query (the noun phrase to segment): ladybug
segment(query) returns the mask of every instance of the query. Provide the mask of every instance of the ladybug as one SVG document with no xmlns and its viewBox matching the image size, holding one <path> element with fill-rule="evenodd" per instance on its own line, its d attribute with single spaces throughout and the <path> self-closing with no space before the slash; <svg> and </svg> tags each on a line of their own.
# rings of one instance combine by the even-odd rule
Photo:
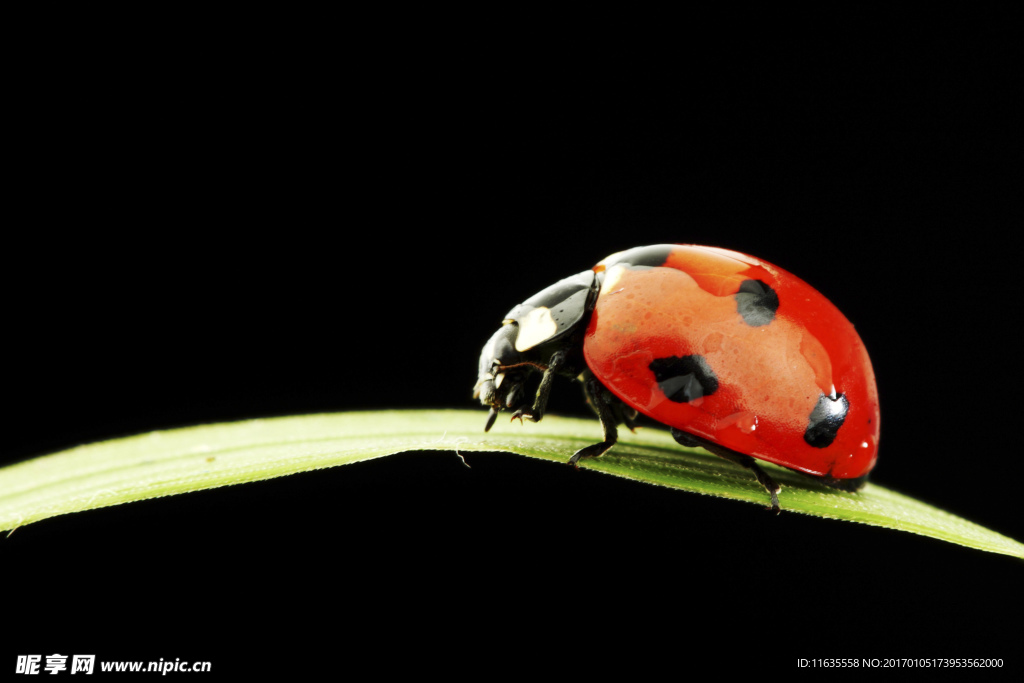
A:
<svg viewBox="0 0 1024 683">
<path fill-rule="evenodd" d="M 619 423 L 633 430 L 638 412 L 669 427 L 678 444 L 704 449 L 750 470 L 770 494 L 772 511 L 779 512 L 779 485 L 755 461 L 769 461 L 844 490 L 859 490 L 876 462 L 880 423 L 879 402 L 871 361 L 855 328 L 831 302 L 799 278 L 764 260 L 726 249 L 693 245 L 654 245 L 630 249 L 607 257 L 593 268 L 561 280 L 514 307 L 482 349 L 474 397 L 491 410 L 484 431 L 490 430 L 499 411 L 512 411 L 512 419 L 542 420 L 556 374 L 581 382 L 587 401 L 599 417 L 605 439 L 576 452 L 567 462 L 575 467 L 581 459 L 601 456 L 615 445 Z M 531 403 L 526 384 L 536 372 L 542 375 Z"/>
</svg>

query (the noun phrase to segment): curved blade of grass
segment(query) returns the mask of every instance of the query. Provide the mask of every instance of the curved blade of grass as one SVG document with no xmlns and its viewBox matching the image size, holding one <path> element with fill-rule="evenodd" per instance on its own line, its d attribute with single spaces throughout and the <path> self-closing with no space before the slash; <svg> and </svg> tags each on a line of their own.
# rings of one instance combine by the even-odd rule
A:
<svg viewBox="0 0 1024 683">
<path fill-rule="evenodd" d="M 406 451 L 510 452 L 563 464 L 575 450 L 595 441 L 593 421 L 547 417 L 540 423 L 523 426 L 499 422 L 489 435 L 481 433 L 485 415 L 476 411 L 386 411 L 300 416 L 211 425 L 156 432 L 78 447 L 0 469 L 0 530 L 8 530 L 57 515 L 358 462 Z M 1024 544 L 871 483 L 855 495 L 834 490 L 783 469 L 766 465 L 784 488 L 779 497 L 783 510 L 903 530 L 974 548 L 1024 558 Z M 699 449 L 682 449 L 666 432 L 642 429 L 636 434 L 625 433 L 614 451 L 598 459 L 584 461 L 580 467 L 643 482 L 766 505 L 768 495 L 749 473 Z"/>
</svg>

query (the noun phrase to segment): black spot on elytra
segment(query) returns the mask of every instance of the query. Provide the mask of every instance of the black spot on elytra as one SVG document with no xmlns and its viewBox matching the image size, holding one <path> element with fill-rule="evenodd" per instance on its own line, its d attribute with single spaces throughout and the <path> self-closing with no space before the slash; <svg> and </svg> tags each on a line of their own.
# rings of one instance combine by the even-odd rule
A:
<svg viewBox="0 0 1024 683">
<path fill-rule="evenodd" d="M 824 448 L 832 444 L 844 422 L 849 409 L 849 402 L 844 394 L 840 394 L 834 399 L 821 393 L 816 405 L 809 418 L 809 423 L 804 436 L 805 441 L 810 445 L 817 448 Z"/>
<path fill-rule="evenodd" d="M 747 324 L 751 326 L 761 326 L 769 324 L 773 321 L 779 305 L 779 299 L 777 293 L 768 285 L 760 280 L 748 279 L 741 283 L 739 290 L 734 296 L 737 303 L 737 310 Z"/>
<path fill-rule="evenodd" d="M 718 380 L 705 358 L 700 355 L 690 355 L 681 357 L 673 356 L 653 360 L 649 365 L 662 392 L 673 402 L 684 403 L 713 394 L 718 388 Z"/>
</svg>

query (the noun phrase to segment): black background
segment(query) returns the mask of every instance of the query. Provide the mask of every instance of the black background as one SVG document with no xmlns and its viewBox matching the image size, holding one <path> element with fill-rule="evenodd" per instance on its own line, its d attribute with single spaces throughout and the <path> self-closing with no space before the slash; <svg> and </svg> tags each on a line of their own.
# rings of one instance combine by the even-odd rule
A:
<svg viewBox="0 0 1024 683">
<path fill-rule="evenodd" d="M 266 416 L 384 408 L 470 408 L 478 350 L 512 304 L 624 247 L 663 242 L 710 244 L 754 254 L 801 276 L 835 302 L 856 325 L 873 358 L 883 408 L 882 449 L 872 480 L 1022 540 L 1019 387 L 1020 82 L 1009 56 L 1010 31 L 944 19 L 935 27 L 838 32 L 829 24 L 783 36 L 738 33 L 718 24 L 638 47 L 605 33 L 578 44 L 561 34 L 471 38 L 384 32 L 354 47 L 349 35 L 282 42 L 265 36 L 218 49 L 219 40 L 171 41 L 151 54 L 144 38 L 51 65 L 25 98 L 13 228 L 23 240 L 5 250 L 7 426 L 2 459 L 8 463 L 87 442 L 157 429 Z M 797 658 L 998 657 L 1019 668 L 1018 634 L 1004 624 L 1020 617 L 1022 562 L 908 534 L 784 513 L 777 518 L 750 505 L 663 490 L 511 456 L 491 457 L 417 454 L 276 480 L 61 517 L 22 528 L 0 542 L 14 653 L 95 652 L 103 659 L 206 659 L 220 672 L 273 668 L 334 671 L 371 663 L 381 671 L 549 671 L 561 676 L 625 664 L 634 672 L 707 663 L 730 669 L 797 671 Z M 557 386 L 552 412 L 586 415 L 578 387 Z"/>
</svg>

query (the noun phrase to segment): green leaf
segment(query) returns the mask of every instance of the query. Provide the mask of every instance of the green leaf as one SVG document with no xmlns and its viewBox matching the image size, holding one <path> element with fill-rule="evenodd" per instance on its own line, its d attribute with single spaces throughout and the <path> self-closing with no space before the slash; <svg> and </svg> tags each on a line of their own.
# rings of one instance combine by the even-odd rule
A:
<svg viewBox="0 0 1024 683">
<path fill-rule="evenodd" d="M 387 411 L 315 415 L 257 420 L 161 431 L 78 447 L 0 469 L 0 530 L 8 530 L 58 515 L 146 499 L 259 480 L 368 460 L 405 451 L 510 452 L 564 464 L 572 453 L 595 440 L 594 422 L 548 416 L 539 424 L 498 423 L 489 434 L 482 433 L 484 414 L 474 411 Z M 974 548 L 1024 558 L 1023 544 L 918 501 L 870 483 L 858 493 L 847 493 L 821 486 L 809 478 L 765 464 L 783 488 L 779 498 L 783 510 L 907 531 Z M 697 449 L 682 448 L 664 431 L 643 428 L 635 434 L 625 432 L 613 452 L 579 466 L 625 478 L 688 491 L 768 505 L 767 493 L 747 471 Z"/>
</svg>

